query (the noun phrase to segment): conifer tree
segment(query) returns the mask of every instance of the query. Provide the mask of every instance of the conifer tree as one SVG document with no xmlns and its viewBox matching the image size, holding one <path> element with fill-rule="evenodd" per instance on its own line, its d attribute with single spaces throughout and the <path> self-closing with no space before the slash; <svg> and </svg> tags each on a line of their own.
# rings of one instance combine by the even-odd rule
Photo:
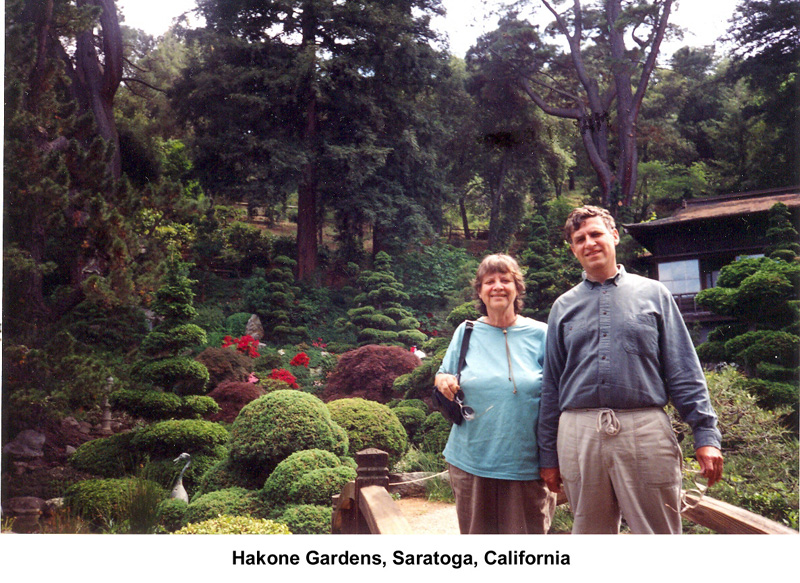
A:
<svg viewBox="0 0 800 583">
<path fill-rule="evenodd" d="M 349 321 L 344 327 L 354 327 L 357 331 L 357 339 L 360 344 L 415 345 L 423 343 L 427 338 L 419 329 L 419 322 L 413 316 L 412 312 L 402 304 L 410 298 L 403 290 L 403 284 L 396 279 L 391 267 L 391 258 L 386 252 L 380 252 L 375 257 L 374 270 L 364 270 L 358 278 L 358 285 L 363 291 L 353 299 L 356 306 L 347 312 Z"/>
<path fill-rule="evenodd" d="M 205 366 L 186 354 L 187 349 L 205 342 L 206 334 L 204 330 L 191 322 L 198 314 L 193 305 L 194 294 L 191 288 L 195 282 L 188 277 L 188 265 L 174 260 L 169 263 L 165 283 L 158 289 L 153 305 L 153 310 L 161 320 L 144 339 L 140 350 L 146 357 L 134 372 L 135 377 L 168 392 L 172 392 L 178 395 L 196 395 L 204 392 L 209 379 L 209 373 Z"/>
<path fill-rule="evenodd" d="M 304 310 L 298 299 L 300 289 L 296 286 L 293 271 L 297 263 L 287 256 L 277 256 L 273 261 L 274 266 L 267 271 L 260 268 L 255 269 L 252 277 L 245 283 L 244 292 L 247 309 L 260 316 L 264 329 L 264 339 L 277 344 L 296 343 L 308 338 L 308 328 L 297 324 Z"/>
</svg>

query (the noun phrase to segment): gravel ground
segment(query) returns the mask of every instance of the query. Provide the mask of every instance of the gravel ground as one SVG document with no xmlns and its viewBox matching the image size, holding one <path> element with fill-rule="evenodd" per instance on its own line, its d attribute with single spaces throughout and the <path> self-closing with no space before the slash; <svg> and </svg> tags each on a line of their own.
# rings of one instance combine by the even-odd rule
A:
<svg viewBox="0 0 800 583">
<path fill-rule="evenodd" d="M 430 501 L 424 498 L 411 497 L 399 498 L 397 503 L 408 522 L 414 534 L 459 534 L 457 518 L 454 504 L 436 501 Z"/>
</svg>

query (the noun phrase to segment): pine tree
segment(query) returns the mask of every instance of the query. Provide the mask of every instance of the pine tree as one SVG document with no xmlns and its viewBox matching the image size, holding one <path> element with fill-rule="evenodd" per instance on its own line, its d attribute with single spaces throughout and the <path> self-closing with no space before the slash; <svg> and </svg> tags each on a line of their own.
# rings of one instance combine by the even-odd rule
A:
<svg viewBox="0 0 800 583">
<path fill-rule="evenodd" d="M 135 377 L 164 391 L 171 392 L 181 396 L 202 394 L 205 390 L 209 379 L 209 373 L 205 366 L 186 354 L 187 349 L 202 344 L 206 341 L 206 332 L 195 324 L 190 323 L 198 314 L 193 305 L 194 294 L 192 290 L 193 281 L 188 276 L 189 265 L 173 260 L 168 266 L 166 278 L 163 285 L 157 290 L 152 309 L 161 320 L 145 338 L 141 346 L 141 352 L 145 357 L 133 372 Z"/>
<path fill-rule="evenodd" d="M 419 323 L 413 316 L 412 312 L 402 304 L 410 298 L 403 290 L 403 285 L 395 277 L 391 267 L 391 258 L 386 252 L 380 252 L 375 257 L 374 270 L 364 270 L 358 278 L 358 285 L 363 291 L 353 299 L 356 307 L 348 311 L 348 322 L 346 327 L 354 327 L 358 332 L 358 341 L 361 345 L 372 344 L 403 345 L 411 346 L 423 343 L 427 338 L 419 329 Z"/>
<path fill-rule="evenodd" d="M 285 256 L 277 256 L 273 261 L 273 266 L 267 271 L 260 268 L 254 269 L 253 276 L 246 282 L 243 290 L 247 309 L 259 316 L 264 328 L 264 340 L 277 344 L 296 343 L 308 339 L 309 335 L 307 327 L 297 324 L 304 310 L 298 299 L 300 288 L 295 285 L 293 271 L 297 262 Z"/>
</svg>

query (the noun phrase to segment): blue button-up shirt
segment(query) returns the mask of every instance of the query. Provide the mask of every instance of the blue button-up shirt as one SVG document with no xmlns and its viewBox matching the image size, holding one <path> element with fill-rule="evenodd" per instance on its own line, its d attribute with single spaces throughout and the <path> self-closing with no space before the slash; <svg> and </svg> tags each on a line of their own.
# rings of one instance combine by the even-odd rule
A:
<svg viewBox="0 0 800 583">
<path fill-rule="evenodd" d="M 586 279 L 556 300 L 549 315 L 538 437 L 541 468 L 558 467 L 556 443 L 560 413 L 565 410 L 595 408 L 628 409 L 665 406 L 670 399 L 681 417 L 692 428 L 696 447 L 711 445 L 720 447 L 721 435 L 717 428 L 717 417 L 710 402 L 704 374 L 688 331 L 672 295 L 660 282 L 628 273 L 620 265 L 618 275 L 601 284 Z"/>
</svg>

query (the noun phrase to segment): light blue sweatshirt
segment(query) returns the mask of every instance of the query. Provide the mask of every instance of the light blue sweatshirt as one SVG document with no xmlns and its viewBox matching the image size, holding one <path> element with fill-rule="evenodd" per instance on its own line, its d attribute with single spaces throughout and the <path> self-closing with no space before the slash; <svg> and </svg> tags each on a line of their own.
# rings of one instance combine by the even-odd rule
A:
<svg viewBox="0 0 800 583">
<path fill-rule="evenodd" d="M 460 385 L 465 395 L 465 404 L 471 406 L 477 414 L 476 419 L 453 425 L 444 453 L 446 461 L 462 470 L 481 477 L 511 480 L 533 480 L 539 478 L 539 470 L 536 434 L 542 379 L 547 325 L 535 320 L 519 316 L 515 324 L 507 328 L 507 339 L 503 329 L 478 321 L 474 325 Z M 455 374 L 465 327 L 463 322 L 456 330 L 438 373 Z"/>
</svg>

